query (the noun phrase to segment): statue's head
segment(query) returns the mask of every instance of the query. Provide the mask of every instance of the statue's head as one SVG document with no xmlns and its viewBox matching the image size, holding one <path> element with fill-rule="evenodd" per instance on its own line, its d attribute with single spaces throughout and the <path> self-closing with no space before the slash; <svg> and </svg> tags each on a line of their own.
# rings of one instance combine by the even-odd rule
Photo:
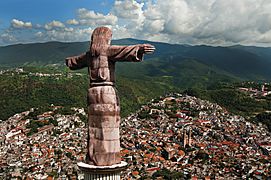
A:
<svg viewBox="0 0 271 180">
<path fill-rule="evenodd" d="M 102 51 L 110 45 L 112 37 L 112 32 L 110 28 L 106 27 L 97 27 L 93 32 L 91 38 L 91 51 L 93 55 L 100 55 L 101 51 Z"/>
</svg>

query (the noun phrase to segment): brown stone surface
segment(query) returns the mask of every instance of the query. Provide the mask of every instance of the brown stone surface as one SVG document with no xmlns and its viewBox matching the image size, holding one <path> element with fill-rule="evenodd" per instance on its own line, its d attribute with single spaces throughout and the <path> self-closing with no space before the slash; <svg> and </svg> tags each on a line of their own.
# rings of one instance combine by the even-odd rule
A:
<svg viewBox="0 0 271 180">
<path fill-rule="evenodd" d="M 101 116 L 97 115 L 98 116 L 94 115 L 89 115 L 89 119 L 93 119 L 90 123 L 89 121 L 91 127 L 103 128 L 101 127 L 107 128 L 111 127 L 112 128 L 118 128 L 120 125 L 120 117 L 118 116 L 119 117 L 105 115 Z"/>
<path fill-rule="evenodd" d="M 118 140 L 119 138 L 119 130 L 118 126 L 117 128 L 108 128 L 102 127 L 104 128 L 90 128 L 90 133 L 93 133 L 94 134 L 94 138 L 98 140 L 109 140 L 107 141 Z"/>
<path fill-rule="evenodd" d="M 143 60 L 143 55 L 147 53 L 152 53 L 155 49 L 152 45 L 146 44 L 142 44 L 130 46 L 111 46 L 112 31 L 108 28 L 104 27 L 99 27 L 94 30 L 91 39 L 90 50 L 81 55 L 66 58 L 66 64 L 70 69 L 74 70 L 88 67 L 89 72 L 90 86 L 88 90 L 88 130 L 89 128 L 88 137 L 88 146 L 87 163 L 94 164 L 100 166 L 106 166 L 121 163 L 120 150 L 119 132 L 120 116 L 120 112 L 119 99 L 114 86 L 115 80 L 115 63 L 118 61 L 135 62 L 139 62 Z"/>
</svg>

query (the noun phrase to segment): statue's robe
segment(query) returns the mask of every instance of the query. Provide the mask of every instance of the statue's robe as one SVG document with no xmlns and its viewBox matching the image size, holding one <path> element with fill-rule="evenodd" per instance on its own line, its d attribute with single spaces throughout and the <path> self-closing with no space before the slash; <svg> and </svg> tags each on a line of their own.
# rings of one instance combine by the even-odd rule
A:
<svg viewBox="0 0 271 180">
<path fill-rule="evenodd" d="M 89 71 L 90 85 L 88 92 L 88 134 L 87 147 L 88 151 L 87 156 L 87 163 L 102 166 L 106 166 L 121 163 L 119 130 L 120 122 L 120 111 L 119 98 L 115 86 L 115 63 L 118 61 L 135 62 L 139 62 L 143 60 L 143 52 L 139 51 L 141 45 L 125 46 L 108 46 L 99 56 L 92 56 L 91 51 L 89 51 L 84 54 L 70 58 L 66 62 L 68 67 L 73 70 L 80 69 L 87 66 Z"/>
</svg>

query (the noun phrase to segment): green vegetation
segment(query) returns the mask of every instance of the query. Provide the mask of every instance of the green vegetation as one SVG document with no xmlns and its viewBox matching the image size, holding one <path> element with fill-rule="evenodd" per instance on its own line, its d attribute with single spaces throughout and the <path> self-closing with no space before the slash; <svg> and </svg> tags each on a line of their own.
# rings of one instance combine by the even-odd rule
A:
<svg viewBox="0 0 271 180">
<path fill-rule="evenodd" d="M 271 133 L 271 113 L 269 112 L 263 112 L 259 114 L 252 118 L 253 121 L 255 122 L 259 122 L 265 124 L 268 128 Z"/>
<path fill-rule="evenodd" d="M 271 131 L 271 117 L 270 113 L 265 112 L 271 110 L 271 96 L 269 95 L 265 97 L 257 97 L 259 98 L 251 97 L 246 92 L 241 92 L 236 88 L 243 87 L 249 87 L 258 88 L 262 87 L 257 83 L 251 84 L 251 86 L 248 86 L 247 83 L 230 83 L 232 84 L 224 83 L 219 83 L 215 86 L 213 86 L 206 89 L 189 88 L 183 92 L 187 94 L 198 97 L 202 99 L 206 99 L 210 101 L 218 104 L 227 109 L 231 113 L 241 115 L 252 121 L 256 122 L 260 122 L 266 125 Z"/>
<path fill-rule="evenodd" d="M 210 101 L 218 104 L 225 108 L 230 112 L 236 114 L 238 114 L 244 116 L 251 116 L 270 109 L 271 108 L 270 103 L 271 102 L 267 97 L 265 100 L 261 100 L 251 97 L 245 93 L 239 91 L 237 88 L 242 86 L 242 84 L 241 83 L 229 84 L 225 83 L 221 83 L 217 85 L 207 89 L 190 88 L 185 91 L 184 92 L 184 93 L 204 99 L 206 99 Z"/>
<path fill-rule="evenodd" d="M 38 115 L 40 115 L 45 112 L 51 110 L 51 108 L 49 107 L 42 107 L 40 108 L 36 108 L 32 111 L 26 116 L 25 115 L 24 119 L 30 119 L 37 120 L 38 119 Z"/>
<path fill-rule="evenodd" d="M 78 71 L 72 74 L 72 77 L 66 75 L 67 69 L 57 68 L 59 67 L 52 68 L 52 73 L 62 73 L 62 76 L 48 76 L 40 77 L 32 75 L 29 75 L 29 69 L 32 72 L 39 72 L 48 73 L 47 67 L 27 67 L 27 71 L 22 74 L 13 73 L 11 76 L 11 72 L 6 74 L 0 75 L 0 90 L 2 94 L 0 101 L 0 119 L 4 120 L 17 113 L 25 111 L 31 108 L 38 108 L 27 116 L 30 118 L 34 119 L 43 112 L 49 111 L 51 104 L 58 106 L 63 106 L 63 108 L 58 109 L 56 113 L 69 115 L 74 113 L 69 109 L 72 107 L 82 107 L 87 108 L 86 98 L 89 80 L 85 70 L 79 71 L 82 75 L 75 75 Z M 162 86 L 156 82 L 143 81 L 130 79 L 123 77 L 119 77 L 117 83 L 117 87 L 121 101 L 121 106 L 122 116 L 125 116 L 139 108 L 141 104 L 172 89 L 169 85 L 166 84 Z M 84 117 L 79 117 L 85 122 L 88 120 Z"/>
<path fill-rule="evenodd" d="M 25 120 L 28 119 L 30 120 L 30 122 L 26 127 L 30 129 L 30 130 L 27 135 L 29 136 L 33 134 L 38 132 L 38 128 L 40 128 L 44 126 L 52 124 L 52 125 L 57 126 L 58 126 L 58 122 L 52 117 L 48 117 L 39 119 L 39 115 L 43 114 L 44 112 L 51 111 L 52 109 L 52 107 L 40 107 L 42 108 L 37 108 L 32 111 L 26 116 L 24 118 Z"/>
<path fill-rule="evenodd" d="M 182 179 L 188 179 L 192 177 L 188 177 L 184 175 L 184 172 L 179 172 L 173 171 L 173 172 L 167 169 L 162 169 L 156 172 L 152 175 L 152 179 L 162 178 L 167 180 Z"/>
<path fill-rule="evenodd" d="M 242 92 L 236 91 L 237 83 L 246 80 L 266 81 L 271 79 L 270 66 L 271 48 L 242 47 L 244 46 L 223 47 L 195 46 L 174 45 L 163 43 L 150 42 L 155 46 L 157 50 L 153 55 L 145 57 L 145 61 L 141 63 L 117 63 L 117 88 L 121 102 L 121 112 L 123 117 L 134 111 L 151 99 L 170 92 L 180 92 L 185 90 L 186 93 L 192 95 L 215 102 L 226 108 L 230 112 L 248 117 L 252 117 L 271 109 L 271 96 L 261 99 L 255 99 Z M 7 67 L 14 67 L 23 66 L 25 71 L 21 74 L 13 73 L 9 73 L 0 75 L 0 89 L 1 93 L 0 106 L 0 119 L 4 120 L 16 113 L 35 108 L 42 110 L 52 104 L 65 107 L 59 113 L 69 114 L 70 107 L 82 107 L 86 108 L 86 95 L 89 81 L 86 69 L 78 71 L 71 71 L 64 67 L 64 58 L 68 56 L 80 54 L 88 49 L 89 42 L 73 43 L 47 42 L 49 43 L 41 43 L 0 47 L 0 55 L 1 69 L 7 69 Z M 133 39 L 116 40 L 112 43 L 122 45 L 143 43 L 147 42 Z M 35 73 L 62 74 L 62 75 L 40 77 L 33 75 L 29 75 L 29 72 Z M 84 122 L 88 120 L 84 117 L 80 117 Z M 252 84 L 254 88 L 260 86 L 256 84 Z M 81 75 L 74 75 L 77 73 L 81 73 Z M 142 118 L 147 115 L 142 114 Z M 70 73 L 74 76 L 70 77 Z"/>
<path fill-rule="evenodd" d="M 55 114 L 69 115 L 73 115 L 75 113 L 72 109 L 71 111 L 71 108 L 66 107 L 62 107 L 60 108 L 59 108 L 55 110 Z"/>
<path fill-rule="evenodd" d="M 53 77 L 41 77 L 21 75 L 14 74 L 13 76 L 7 75 L 0 75 L 0 90 L 2 94 L 0 101 L 0 119 L 5 119 L 16 113 L 28 110 L 31 108 L 38 108 L 43 111 L 45 107 L 48 107 L 52 104 L 60 106 L 64 106 L 68 108 L 73 106 L 78 107 L 85 107 L 86 103 L 86 90 L 88 86 L 88 81 L 86 76 L 74 76 L 73 78 L 63 77 L 59 78 Z"/>
<path fill-rule="evenodd" d="M 153 55 L 144 57 L 146 61 L 151 60 L 147 58 L 159 59 L 163 60 L 159 63 L 151 63 L 153 67 L 149 66 L 148 72 L 150 76 L 156 76 L 156 71 L 160 72 L 164 70 L 172 73 L 171 74 L 183 72 L 189 73 L 190 71 L 194 72 L 195 67 L 187 66 L 179 66 L 181 61 L 186 60 L 196 60 L 200 63 L 209 67 L 209 69 L 216 69 L 214 75 L 209 77 L 219 76 L 218 70 L 224 74 L 232 75 L 243 79 L 262 80 L 271 80 L 271 74 L 270 68 L 271 64 L 271 48 L 251 47 L 242 46 L 222 47 L 200 46 L 192 46 L 145 41 L 133 39 L 122 39 L 120 40 L 113 40 L 112 43 L 118 45 L 127 45 L 147 43 L 153 44 L 157 50 Z M 76 55 L 86 52 L 89 48 L 89 42 L 75 42 L 71 43 L 53 42 L 48 42 L 44 43 L 20 44 L 0 47 L 0 66 L 5 68 L 7 67 L 30 66 L 41 66 L 52 64 L 64 65 L 64 61 L 65 57 Z M 195 76 L 183 78 L 176 76 L 181 82 L 190 83 L 186 79 L 200 78 L 200 76 L 196 77 Z M 123 70 L 129 73 L 129 69 Z M 169 74 L 164 76 L 171 76 Z M 210 71 L 211 74 L 214 73 Z"/>
<path fill-rule="evenodd" d="M 236 79 L 226 75 L 220 74 L 213 75 L 214 71 L 207 66 L 193 60 L 189 60 L 180 62 L 183 67 L 180 72 L 173 70 L 174 65 L 166 67 L 163 69 L 159 67 L 160 59 L 154 59 L 157 63 L 152 64 L 150 61 L 142 63 L 125 63 L 117 65 L 117 88 L 121 101 L 121 111 L 123 117 L 136 110 L 143 104 L 154 98 L 169 92 L 179 92 L 185 89 L 184 93 L 214 102 L 226 108 L 229 112 L 247 117 L 257 117 L 251 120 L 263 122 L 268 125 L 268 118 L 264 118 L 256 115 L 271 109 L 271 96 L 256 99 L 251 97 L 247 94 L 237 90 L 238 87 L 246 87 L 261 88 L 260 84 L 241 83 Z M 20 74 L 9 72 L 0 76 L 0 90 L 2 94 L 0 101 L 0 119 L 4 120 L 13 115 L 19 112 L 25 111 L 31 108 L 37 108 L 25 118 L 34 119 L 38 119 L 37 116 L 44 112 L 49 111 L 51 104 L 63 107 L 56 110 L 56 113 L 68 115 L 75 113 L 69 108 L 74 107 L 82 107 L 87 108 L 86 95 L 89 80 L 87 75 L 86 70 L 71 72 L 67 68 L 59 67 L 31 67 L 27 66 L 24 73 Z M 62 74 L 57 76 L 46 76 L 40 77 L 29 74 L 29 72 L 35 73 L 36 72 Z M 38 123 L 32 123 L 31 133 L 35 133 L 41 125 Z M 144 113 L 138 115 L 143 119 L 148 117 L 148 112 Z M 86 116 L 80 116 L 83 122 L 87 122 Z M 149 70 L 155 76 L 148 75 Z M 130 69 L 129 73 L 122 69 Z M 172 112 L 174 112 L 174 105 L 168 104 L 173 107 Z M 56 124 L 54 121 L 49 124 Z M 195 70 L 190 69 L 195 66 Z"/>
<path fill-rule="evenodd" d="M 75 160 L 76 158 L 77 157 L 73 156 L 71 152 L 68 152 L 64 154 L 66 155 L 66 156 L 72 160 Z"/>
</svg>

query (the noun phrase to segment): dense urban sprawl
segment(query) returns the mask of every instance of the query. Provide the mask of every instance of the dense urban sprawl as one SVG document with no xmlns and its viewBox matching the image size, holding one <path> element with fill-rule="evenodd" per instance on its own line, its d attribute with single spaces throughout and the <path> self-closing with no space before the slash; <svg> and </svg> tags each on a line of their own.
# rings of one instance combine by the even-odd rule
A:
<svg viewBox="0 0 271 180">
<path fill-rule="evenodd" d="M 146 179 L 151 177 L 159 179 L 164 176 L 191 179 L 244 179 L 249 178 L 266 179 L 271 177 L 271 136 L 264 125 L 248 122 L 243 117 L 231 114 L 216 104 L 190 96 L 178 94 L 172 94 L 154 100 L 126 118 L 121 121 L 121 153 L 123 158 L 129 165 L 126 171 L 122 173 L 122 179 Z M 78 170 L 77 163 L 84 160 L 86 152 L 86 129 L 81 117 L 86 117 L 85 109 L 74 108 L 72 114 L 66 115 L 58 113 L 57 109 L 62 108 L 53 106 L 51 111 L 44 112 L 33 119 L 27 118 L 35 109 L 15 115 L 7 120 L 0 123 L 0 177 L 7 179 L 18 177 L 33 179 L 82 179 L 83 175 Z M 44 126 L 37 128 L 35 132 L 28 125 L 36 121 L 44 123 Z"/>
</svg>

